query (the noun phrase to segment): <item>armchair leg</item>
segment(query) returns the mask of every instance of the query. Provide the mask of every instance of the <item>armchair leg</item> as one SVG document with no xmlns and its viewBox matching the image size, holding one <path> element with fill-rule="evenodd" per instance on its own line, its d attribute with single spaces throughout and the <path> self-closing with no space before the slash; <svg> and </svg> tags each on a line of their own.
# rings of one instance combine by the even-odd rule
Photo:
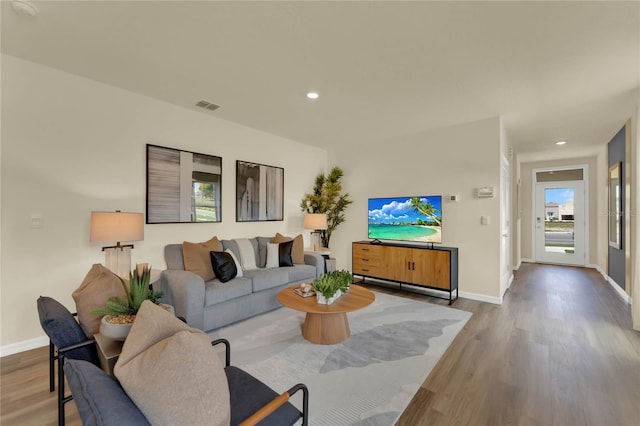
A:
<svg viewBox="0 0 640 426">
<path fill-rule="evenodd" d="M 55 387 L 54 377 L 55 373 L 54 372 L 55 354 L 55 350 L 53 342 L 50 339 L 49 346 L 49 375 L 50 373 L 49 390 L 51 392 L 53 392 Z"/>
<path fill-rule="evenodd" d="M 303 384 L 297 384 L 288 390 L 287 392 L 291 397 L 295 393 L 300 390 L 303 392 L 303 399 L 302 420 L 302 426 L 308 426 L 308 400 L 309 402 L 308 388 Z"/>
<path fill-rule="evenodd" d="M 63 371 L 64 363 L 64 357 L 59 355 L 58 360 L 58 426 L 65 426 L 65 412 L 64 407 L 65 399 L 64 390 L 65 386 L 64 381 L 64 369 Z"/>
</svg>

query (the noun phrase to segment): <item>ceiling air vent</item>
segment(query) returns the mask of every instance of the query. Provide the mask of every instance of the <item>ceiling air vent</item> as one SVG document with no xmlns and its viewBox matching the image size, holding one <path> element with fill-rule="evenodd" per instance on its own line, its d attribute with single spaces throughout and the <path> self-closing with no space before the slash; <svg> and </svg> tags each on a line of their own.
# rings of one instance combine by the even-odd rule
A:
<svg viewBox="0 0 640 426">
<path fill-rule="evenodd" d="M 212 111 L 218 109 L 220 106 L 204 100 L 200 100 L 202 101 L 197 102 L 196 106 Z"/>
</svg>

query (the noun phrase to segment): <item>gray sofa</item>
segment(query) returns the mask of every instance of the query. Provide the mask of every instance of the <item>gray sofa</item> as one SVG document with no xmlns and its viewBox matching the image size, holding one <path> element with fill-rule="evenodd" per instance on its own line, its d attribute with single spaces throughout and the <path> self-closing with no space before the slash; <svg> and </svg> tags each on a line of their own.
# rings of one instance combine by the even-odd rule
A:
<svg viewBox="0 0 640 426">
<path fill-rule="evenodd" d="M 183 317 L 190 326 L 207 331 L 219 328 L 256 315 L 272 310 L 281 306 L 277 299 L 278 292 L 288 286 L 311 281 L 324 272 L 324 257 L 315 253 L 305 252 L 304 257 L 305 264 L 296 264 L 291 267 L 265 268 L 267 245 L 273 239 L 269 237 L 256 237 L 249 240 L 254 250 L 258 269 L 243 271 L 243 277 L 237 277 L 225 283 L 215 279 L 205 282 L 200 276 L 185 270 L 182 252 L 182 244 L 170 244 L 165 247 L 166 270 L 162 271 L 160 278 L 161 289 L 164 294 L 163 302 L 173 305 L 177 316 Z M 235 240 L 222 240 L 223 249 L 230 249 L 239 258 L 239 250 Z"/>
</svg>

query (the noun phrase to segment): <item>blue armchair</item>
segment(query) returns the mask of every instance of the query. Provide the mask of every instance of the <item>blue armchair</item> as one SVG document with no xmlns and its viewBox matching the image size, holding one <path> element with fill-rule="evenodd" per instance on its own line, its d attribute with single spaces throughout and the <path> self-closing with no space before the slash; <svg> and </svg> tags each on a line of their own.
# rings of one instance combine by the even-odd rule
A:
<svg viewBox="0 0 640 426">
<path fill-rule="evenodd" d="M 75 317 L 69 310 L 53 298 L 40 296 L 37 301 L 37 307 L 41 326 L 50 339 L 49 347 L 50 393 L 54 390 L 55 361 L 58 360 L 58 425 L 63 426 L 65 422 L 64 404 L 72 399 L 72 396 L 65 396 L 64 379 L 64 359 L 70 359 L 83 360 L 98 365 L 99 363 L 94 340 L 88 339 Z"/>
<path fill-rule="evenodd" d="M 276 426 L 293 425 L 301 418 L 304 426 L 308 425 L 308 391 L 305 385 L 299 384 L 279 395 L 269 387 L 241 369 L 230 365 L 230 344 L 224 338 L 212 342 L 212 346 L 221 343 L 226 346 L 226 364 L 225 371 L 229 385 L 230 399 L 231 425 L 247 425 Z M 84 426 L 128 426 L 149 425 L 148 421 L 117 381 L 96 366 L 86 361 L 68 360 L 64 365 L 64 370 L 81 418 Z M 302 412 L 288 402 L 290 396 L 299 391 L 303 393 Z"/>
</svg>

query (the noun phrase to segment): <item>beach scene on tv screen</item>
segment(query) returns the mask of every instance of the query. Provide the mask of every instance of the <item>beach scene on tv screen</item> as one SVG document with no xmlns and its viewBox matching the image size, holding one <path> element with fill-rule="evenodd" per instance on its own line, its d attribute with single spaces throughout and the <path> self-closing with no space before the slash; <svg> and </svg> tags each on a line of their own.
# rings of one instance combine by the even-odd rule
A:
<svg viewBox="0 0 640 426">
<path fill-rule="evenodd" d="M 442 217 L 441 196 L 421 196 L 419 197 L 375 198 L 368 199 L 368 237 L 372 239 L 378 239 L 442 243 L 441 225 Z"/>
</svg>

